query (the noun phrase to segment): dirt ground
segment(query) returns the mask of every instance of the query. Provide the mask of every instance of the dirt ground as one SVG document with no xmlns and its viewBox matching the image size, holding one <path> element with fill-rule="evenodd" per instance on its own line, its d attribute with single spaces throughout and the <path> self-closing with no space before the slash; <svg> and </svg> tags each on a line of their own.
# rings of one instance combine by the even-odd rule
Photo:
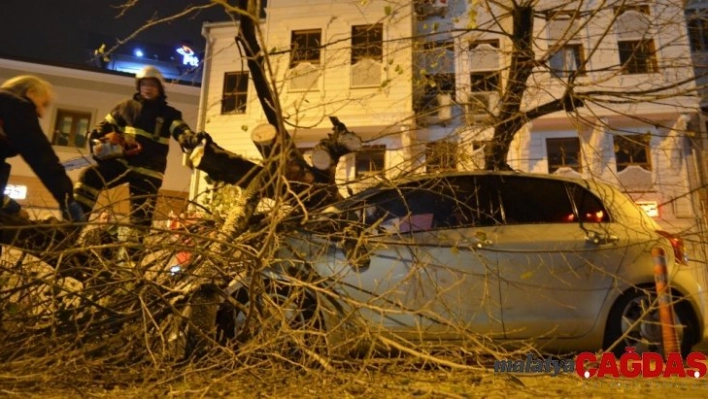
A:
<svg viewBox="0 0 708 399">
<path fill-rule="evenodd" d="M 374 370 L 365 369 L 331 372 L 262 369 L 258 368 L 228 373 L 210 370 L 181 373 L 169 379 L 163 371 L 155 373 L 163 378 L 147 378 L 139 383 L 114 383 L 107 385 L 97 379 L 94 386 L 71 383 L 76 375 L 67 374 L 63 382 L 42 383 L 39 375 L 36 386 L 17 390 L 0 381 L 2 397 L 63 399 L 68 398 L 410 398 L 507 398 L 566 397 L 599 398 L 615 397 L 644 399 L 657 397 L 708 398 L 708 376 L 701 379 L 606 379 L 582 380 L 576 376 L 561 375 L 554 377 L 547 375 L 503 375 L 481 370 L 397 370 L 393 367 Z M 7 382 L 7 375 L 0 378 Z"/>
</svg>

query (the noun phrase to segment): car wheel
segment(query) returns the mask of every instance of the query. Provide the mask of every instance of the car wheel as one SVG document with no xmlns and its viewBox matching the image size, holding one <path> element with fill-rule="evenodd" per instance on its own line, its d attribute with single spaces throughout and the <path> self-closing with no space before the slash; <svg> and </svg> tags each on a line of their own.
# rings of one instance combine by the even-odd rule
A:
<svg viewBox="0 0 708 399">
<path fill-rule="evenodd" d="M 293 360 L 317 348 L 322 336 L 322 325 L 315 301 L 301 289 L 286 287 L 277 287 L 272 283 L 267 282 L 263 293 L 250 295 L 246 289 L 235 291 L 230 300 L 222 304 L 217 314 L 217 339 L 220 344 L 239 350 L 246 348 L 256 350 L 263 349 L 267 352 L 276 352 Z"/>
<path fill-rule="evenodd" d="M 662 327 L 659 318 L 658 304 L 655 290 L 636 288 L 626 293 L 618 299 L 612 309 L 608 318 L 604 343 L 604 349 L 612 347 L 612 352 L 618 357 L 625 353 L 625 348 L 634 347 L 636 353 L 651 352 L 663 353 Z M 673 305 L 675 326 L 681 354 L 685 357 L 690 351 L 697 338 L 697 321 L 688 301 L 673 298 Z"/>
</svg>

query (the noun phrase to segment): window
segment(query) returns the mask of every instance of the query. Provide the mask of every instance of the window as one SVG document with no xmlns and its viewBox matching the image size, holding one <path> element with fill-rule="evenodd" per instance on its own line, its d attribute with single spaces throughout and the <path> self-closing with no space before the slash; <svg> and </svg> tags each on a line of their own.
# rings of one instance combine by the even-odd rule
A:
<svg viewBox="0 0 708 399">
<path fill-rule="evenodd" d="M 577 71 L 577 75 L 585 75 L 584 66 L 583 49 L 581 44 L 569 44 L 564 46 L 557 52 L 552 55 L 549 61 L 552 75 L 558 78 L 567 77 Z"/>
<path fill-rule="evenodd" d="M 507 176 L 490 176 L 491 180 L 497 187 L 501 200 L 505 224 L 567 223 L 577 222 L 573 207 L 564 182 L 550 179 Z"/>
<path fill-rule="evenodd" d="M 549 42 L 549 48 L 558 49 L 549 59 L 549 64 L 552 75 L 558 78 L 567 77 L 577 71 L 577 75 L 584 75 L 584 69 L 583 65 L 584 61 L 583 48 L 576 34 L 579 30 L 580 25 L 578 20 L 579 16 L 568 12 L 563 11 L 547 15 L 547 27 Z"/>
<path fill-rule="evenodd" d="M 646 5 L 637 7 L 630 7 L 620 8 L 614 11 L 618 14 L 615 26 L 618 40 L 618 47 L 622 72 L 626 74 L 635 74 L 652 73 L 657 72 L 656 52 L 652 38 L 651 23 L 649 19 L 649 9 Z"/>
<path fill-rule="evenodd" d="M 613 137 L 616 162 L 618 172 L 624 170 L 627 166 L 634 165 L 641 167 L 646 170 L 651 171 L 650 154 L 650 142 L 651 136 L 648 134 L 637 134 L 635 135 L 616 135 Z"/>
<path fill-rule="evenodd" d="M 577 172 L 581 172 L 581 161 L 580 142 L 578 137 L 568 137 L 566 138 L 550 138 L 546 139 L 546 143 L 548 162 L 548 172 L 552 173 L 563 167 L 571 168 Z"/>
<path fill-rule="evenodd" d="M 619 48 L 620 60 L 624 74 L 633 74 L 652 73 L 657 71 L 653 40 L 649 39 L 638 41 L 622 41 L 618 43 Z"/>
<path fill-rule="evenodd" d="M 470 74 L 471 84 L 471 92 L 492 92 L 499 91 L 500 74 L 497 70 L 492 72 L 479 72 Z"/>
<path fill-rule="evenodd" d="M 708 11 L 704 10 L 686 10 L 686 16 L 690 43 L 692 51 L 697 52 L 704 52 L 708 51 Z"/>
<path fill-rule="evenodd" d="M 426 172 L 430 173 L 439 171 L 450 170 L 456 170 L 457 166 L 457 155 L 458 145 L 456 142 L 446 141 L 440 141 L 438 142 L 427 143 L 426 148 Z"/>
<path fill-rule="evenodd" d="M 494 40 L 490 41 L 481 41 L 470 44 L 470 67 L 471 73 L 470 92 L 482 92 L 499 91 L 500 83 L 498 41 Z"/>
<path fill-rule="evenodd" d="M 247 105 L 248 83 L 248 72 L 228 72 L 224 74 L 224 81 L 221 114 L 241 114 L 245 113 Z"/>
<path fill-rule="evenodd" d="M 579 219 L 583 222 L 595 223 L 606 222 L 610 222 L 610 216 L 602 203 L 603 202 L 586 189 L 576 184 L 567 183 L 574 203 L 576 207 Z"/>
<path fill-rule="evenodd" d="M 62 109 L 58 109 L 52 140 L 52 145 L 81 148 L 86 147 L 86 135 L 89 129 L 91 118 L 91 113 Z"/>
<path fill-rule="evenodd" d="M 385 161 L 386 145 L 372 145 L 370 146 L 365 146 L 359 151 L 355 153 L 355 157 L 356 177 L 360 177 L 375 173 L 381 172 L 385 170 Z"/>
<path fill-rule="evenodd" d="M 388 234 L 411 233 L 436 229 L 455 227 L 461 225 L 454 216 L 456 205 L 461 203 L 456 198 L 456 192 L 440 182 L 436 184 L 430 184 L 424 183 L 405 186 L 382 192 L 368 199 L 366 203 L 363 223 L 368 226 L 377 226 L 379 230 L 383 230 Z"/>
<path fill-rule="evenodd" d="M 382 24 L 378 24 L 374 25 L 368 25 L 352 26 L 352 40 L 351 63 L 354 64 L 363 59 L 369 59 L 381 62 L 383 58 L 383 48 L 382 43 L 383 31 Z"/>
<path fill-rule="evenodd" d="M 451 100 L 455 98 L 455 73 L 448 73 L 446 74 L 439 74 L 428 76 L 426 80 L 424 93 L 416 106 L 417 112 L 426 111 L 432 111 L 441 105 L 438 100 L 438 95 L 449 95 Z"/>
<path fill-rule="evenodd" d="M 293 68 L 299 64 L 305 62 L 313 64 L 320 64 L 321 30 L 319 29 L 310 30 L 293 31 L 291 37 L 291 58 L 290 67 Z"/>
</svg>

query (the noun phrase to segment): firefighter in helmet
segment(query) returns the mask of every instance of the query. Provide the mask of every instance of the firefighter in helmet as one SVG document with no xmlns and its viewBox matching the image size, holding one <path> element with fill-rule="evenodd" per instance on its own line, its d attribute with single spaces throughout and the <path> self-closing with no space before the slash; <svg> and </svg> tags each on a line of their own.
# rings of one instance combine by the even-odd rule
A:
<svg viewBox="0 0 708 399">
<path fill-rule="evenodd" d="M 158 191 L 161 187 L 167 163 L 170 137 L 178 141 L 184 151 L 189 152 L 201 142 L 209 138 L 206 133 L 194 133 L 182 119 L 181 112 L 169 105 L 166 100 L 165 83 L 162 75 L 158 69 L 148 66 L 141 70 L 136 76 L 136 92 L 132 98 L 120 102 L 89 135 L 89 144 L 97 164 L 83 170 L 74 188 L 74 196 L 87 215 L 92 211 L 99 195 L 102 190 L 128 183 L 131 209 L 130 220 L 138 234 L 137 238 L 140 243 L 151 225 Z M 135 262 L 140 258 L 139 248 L 134 248 L 131 254 Z"/>
</svg>

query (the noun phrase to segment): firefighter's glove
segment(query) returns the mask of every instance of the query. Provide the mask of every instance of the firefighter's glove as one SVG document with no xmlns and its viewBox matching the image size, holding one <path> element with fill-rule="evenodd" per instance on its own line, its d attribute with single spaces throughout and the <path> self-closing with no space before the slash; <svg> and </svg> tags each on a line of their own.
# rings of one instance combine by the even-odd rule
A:
<svg viewBox="0 0 708 399">
<path fill-rule="evenodd" d="M 82 223 L 86 222 L 86 216 L 83 211 L 80 205 L 75 201 L 69 201 L 66 206 L 62 210 L 62 216 L 64 220 L 77 223 Z"/>
<path fill-rule="evenodd" d="M 190 153 L 196 148 L 204 142 L 207 144 L 211 142 L 212 140 L 209 134 L 205 132 L 199 132 L 197 133 L 189 132 L 184 134 L 179 137 L 178 141 L 182 149 L 186 153 Z"/>
</svg>

